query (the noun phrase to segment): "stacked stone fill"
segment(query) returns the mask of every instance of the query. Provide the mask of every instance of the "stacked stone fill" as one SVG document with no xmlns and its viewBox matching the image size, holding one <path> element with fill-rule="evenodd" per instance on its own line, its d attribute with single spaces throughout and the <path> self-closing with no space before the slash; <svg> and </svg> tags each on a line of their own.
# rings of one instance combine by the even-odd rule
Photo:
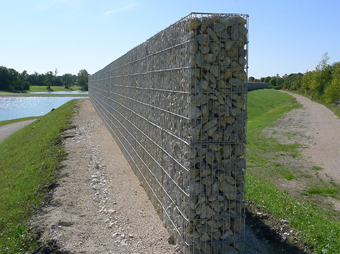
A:
<svg viewBox="0 0 340 254">
<path fill-rule="evenodd" d="M 159 214 L 183 253 L 241 253 L 244 245 L 245 189 L 246 99 L 248 27 L 248 16 L 231 14 L 204 14 L 192 13 L 157 34 L 96 73 L 90 76 L 89 95 L 94 105 L 120 146 L 140 180 Z"/>
</svg>

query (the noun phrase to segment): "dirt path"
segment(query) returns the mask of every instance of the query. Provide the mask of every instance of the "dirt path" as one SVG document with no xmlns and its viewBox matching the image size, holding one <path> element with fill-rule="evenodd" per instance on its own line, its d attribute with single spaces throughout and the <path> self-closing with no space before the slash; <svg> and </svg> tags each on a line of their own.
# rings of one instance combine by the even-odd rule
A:
<svg viewBox="0 0 340 254">
<path fill-rule="evenodd" d="M 35 121 L 35 119 L 31 120 L 30 120 L 19 122 L 6 125 L 0 127 L 0 142 L 1 142 L 6 138 L 17 131 Z"/>
<path fill-rule="evenodd" d="M 66 131 L 64 145 L 69 154 L 69 159 L 65 161 L 62 172 L 63 176 L 54 192 L 50 204 L 42 210 L 32 223 L 33 226 L 37 226 L 44 232 L 42 238 L 46 240 L 54 240 L 64 253 L 161 253 L 178 253 L 176 245 L 169 244 L 168 240 L 169 236 L 145 192 L 119 148 L 94 109 L 89 99 L 83 101 L 78 112 L 72 120 L 76 128 Z M 258 239 L 251 228 L 247 226 L 247 248 L 246 253 L 253 254 L 267 254 L 267 244 Z M 44 253 L 42 248 L 36 254 Z"/>
<path fill-rule="evenodd" d="M 176 246 L 169 244 L 167 240 L 169 236 L 158 217 L 152 205 L 117 145 L 99 117 L 89 100 L 85 100 L 73 120 L 73 124 L 78 127 L 65 132 L 66 137 L 70 137 L 63 142 L 70 158 L 64 162 L 64 167 L 62 171 L 63 177 L 54 193 L 51 205 L 45 208 L 33 224 L 39 225 L 43 224 L 45 228 L 44 239 L 55 239 L 62 249 L 75 253 L 175 253 Z"/>
<path fill-rule="evenodd" d="M 299 103 L 303 105 L 304 117 L 299 121 L 303 121 L 307 132 L 305 132 L 310 144 L 301 152 L 305 157 L 316 166 L 323 167 L 319 172 L 320 176 L 327 178 L 339 184 L 340 184 L 340 119 L 330 110 L 324 106 L 312 101 L 306 97 L 288 92 L 282 91 L 296 98 Z"/>
</svg>

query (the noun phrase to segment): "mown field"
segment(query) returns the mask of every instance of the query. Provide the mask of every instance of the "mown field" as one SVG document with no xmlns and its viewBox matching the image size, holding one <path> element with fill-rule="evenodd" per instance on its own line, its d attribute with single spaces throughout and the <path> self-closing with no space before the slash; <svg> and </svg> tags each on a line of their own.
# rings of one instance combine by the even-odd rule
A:
<svg viewBox="0 0 340 254">
<path fill-rule="evenodd" d="M 67 89 L 63 86 L 52 86 L 49 88 L 46 86 L 30 86 L 30 88 L 29 92 L 43 92 L 52 91 L 50 92 L 57 91 L 79 91 L 80 89 L 80 87 L 73 86 Z"/>
</svg>

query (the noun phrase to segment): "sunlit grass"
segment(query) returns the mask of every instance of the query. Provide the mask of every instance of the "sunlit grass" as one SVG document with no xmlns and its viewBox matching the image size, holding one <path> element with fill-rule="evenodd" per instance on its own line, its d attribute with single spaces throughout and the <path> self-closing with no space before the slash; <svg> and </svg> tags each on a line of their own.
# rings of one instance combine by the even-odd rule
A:
<svg viewBox="0 0 340 254">
<path fill-rule="evenodd" d="M 76 99 L 65 104 L 59 108 L 38 119 L 38 120 L 15 133 L 0 143 L 0 249 L 0 253 L 27 253 L 28 250 L 32 250 L 36 245 L 35 241 L 29 233 L 28 224 L 31 217 L 35 211 L 42 203 L 48 190 L 48 186 L 58 178 L 59 174 L 60 161 L 66 158 L 66 154 L 60 143 L 56 142 L 64 130 L 70 126 L 70 121 L 76 101 Z"/>
<path fill-rule="evenodd" d="M 249 93 L 248 102 L 248 109 L 249 113 L 247 135 L 247 163 L 251 165 L 248 169 L 247 174 L 247 198 L 264 207 L 267 213 L 271 215 L 278 220 L 283 219 L 288 220 L 290 228 L 301 232 L 299 241 L 305 244 L 308 248 L 316 253 L 340 253 L 340 222 L 335 220 L 330 212 L 326 212 L 320 205 L 315 204 L 307 198 L 314 195 L 328 196 L 337 198 L 339 195 L 340 187 L 334 183 L 329 184 L 319 179 L 319 183 L 311 186 L 307 192 L 304 200 L 300 200 L 277 187 L 274 179 L 282 178 L 287 181 L 291 181 L 297 177 L 291 170 L 275 160 L 282 156 L 296 158 L 301 155 L 297 148 L 301 148 L 300 144 L 295 144 L 287 145 L 281 144 L 275 139 L 271 137 L 265 137 L 262 132 L 266 127 L 270 126 L 277 120 L 287 111 L 301 106 L 297 102 L 288 95 L 274 90 L 258 90 Z M 308 174 L 303 174 L 299 177 L 311 178 L 312 176 Z M 313 170 L 320 170 L 321 168 L 314 166 Z"/>
<path fill-rule="evenodd" d="M 79 91 L 80 89 L 80 87 L 77 87 L 73 86 L 68 89 L 67 89 L 63 86 L 51 86 L 49 90 L 48 86 L 30 86 L 30 88 L 29 92 L 43 92 L 64 91 Z"/>
</svg>

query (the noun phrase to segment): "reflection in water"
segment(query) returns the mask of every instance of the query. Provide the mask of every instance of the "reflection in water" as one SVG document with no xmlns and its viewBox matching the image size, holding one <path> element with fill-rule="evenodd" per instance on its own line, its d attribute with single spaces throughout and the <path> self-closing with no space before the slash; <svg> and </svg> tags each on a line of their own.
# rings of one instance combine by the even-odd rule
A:
<svg viewBox="0 0 340 254">
<path fill-rule="evenodd" d="M 0 97 L 0 121 L 9 120 L 19 118 L 35 116 L 41 116 L 46 114 L 54 108 L 58 108 L 65 103 L 73 99 L 88 98 L 86 97 Z"/>
</svg>

